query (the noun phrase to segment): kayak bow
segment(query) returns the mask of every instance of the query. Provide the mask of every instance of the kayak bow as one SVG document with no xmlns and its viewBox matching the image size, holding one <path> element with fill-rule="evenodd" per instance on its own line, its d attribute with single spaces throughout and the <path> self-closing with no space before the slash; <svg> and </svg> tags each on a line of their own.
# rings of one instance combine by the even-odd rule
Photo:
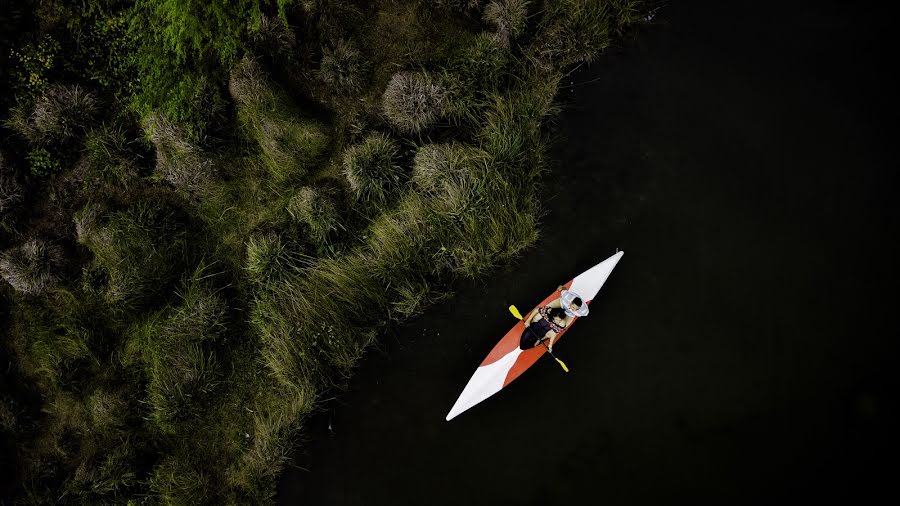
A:
<svg viewBox="0 0 900 506">
<path fill-rule="evenodd" d="M 497 344 L 476 370 L 447 416 L 448 421 L 501 390 L 518 377 L 548 351 L 543 347 L 535 347 L 528 350 L 519 349 L 519 341 L 524 328 L 524 322 L 518 321 Z M 567 289 L 576 293 L 588 304 L 592 301 L 624 253 L 620 251 L 579 275 L 564 285 Z M 557 292 L 553 292 L 536 307 L 544 306 L 559 296 Z M 557 340 L 570 329 L 578 317 L 557 335 Z"/>
</svg>

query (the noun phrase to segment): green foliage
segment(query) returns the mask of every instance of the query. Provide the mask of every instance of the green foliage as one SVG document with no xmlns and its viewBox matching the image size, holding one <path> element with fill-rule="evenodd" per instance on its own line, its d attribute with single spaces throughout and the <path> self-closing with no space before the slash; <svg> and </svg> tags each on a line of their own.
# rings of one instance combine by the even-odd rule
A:
<svg viewBox="0 0 900 506">
<path fill-rule="evenodd" d="M 27 159 L 31 174 L 38 177 L 45 177 L 50 175 L 59 171 L 60 167 L 60 163 L 46 148 L 35 148 L 28 152 Z"/>
<path fill-rule="evenodd" d="M 11 53 L 13 62 L 11 69 L 15 89 L 22 90 L 24 94 L 19 98 L 26 98 L 37 94 L 45 90 L 49 84 L 48 74 L 56 67 L 57 56 L 61 48 L 59 42 L 49 35 L 45 35 L 37 43 L 29 44 L 19 50 L 13 49 Z"/>
<path fill-rule="evenodd" d="M 318 121 L 302 117 L 297 109 L 284 92 L 271 82 L 256 60 L 248 57 L 241 60 L 232 72 L 229 87 L 232 96 L 238 104 L 238 118 L 248 135 L 258 143 L 262 152 L 262 158 L 270 172 L 276 179 L 283 180 L 300 177 L 321 160 L 329 144 L 329 139 L 325 127 Z"/>
<path fill-rule="evenodd" d="M 343 173 L 350 185 L 351 190 L 356 198 L 377 205 L 384 205 L 388 203 L 390 196 L 396 192 L 405 176 L 405 172 L 397 163 L 399 148 L 396 142 L 385 134 L 379 133 L 373 133 L 366 137 L 362 142 L 347 149 L 343 156 Z"/>
<path fill-rule="evenodd" d="M 221 122 L 225 112 L 223 90 L 217 85 L 241 54 L 244 41 L 248 38 L 248 30 L 257 31 L 261 24 L 262 7 L 270 2 L 262 0 L 236 0 L 225 2 L 209 2 L 201 0 L 137 0 L 130 15 L 129 35 L 136 41 L 135 61 L 141 86 L 138 95 L 134 96 L 136 109 L 144 116 L 155 111 L 183 128 L 192 142 L 198 142 Z M 291 4 L 291 0 L 277 0 L 278 11 L 283 14 L 285 7 Z"/>
</svg>

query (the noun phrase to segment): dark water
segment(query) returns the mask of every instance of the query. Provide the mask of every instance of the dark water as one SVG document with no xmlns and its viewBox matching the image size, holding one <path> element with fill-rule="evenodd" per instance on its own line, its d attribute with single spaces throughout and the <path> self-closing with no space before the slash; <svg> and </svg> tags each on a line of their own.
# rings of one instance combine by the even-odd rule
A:
<svg viewBox="0 0 900 506">
<path fill-rule="evenodd" d="M 898 404 L 896 292 L 898 249 L 892 242 L 898 224 L 896 136 L 888 128 L 896 122 L 896 83 L 887 79 L 894 58 L 881 54 L 892 22 L 883 13 L 862 7 L 718 2 L 711 6 L 673 2 L 634 40 L 572 76 L 567 109 L 555 127 L 563 140 L 554 152 L 560 178 L 548 184 L 549 209 L 540 243 L 511 269 L 480 282 L 460 283 L 454 299 L 384 339 L 381 350 L 370 352 L 345 393 L 311 423 L 311 439 L 281 482 L 279 503 L 316 505 L 499 504 L 760 504 L 765 503 L 868 504 L 882 492 L 896 497 Z M 566 376 L 553 361 L 543 360 L 509 388 L 449 423 L 443 419 L 477 365 L 513 322 L 504 309 L 511 303 L 527 308 L 554 287 L 614 252 L 617 247 L 627 252 L 590 311 L 556 349 L 573 371 Z"/>
</svg>

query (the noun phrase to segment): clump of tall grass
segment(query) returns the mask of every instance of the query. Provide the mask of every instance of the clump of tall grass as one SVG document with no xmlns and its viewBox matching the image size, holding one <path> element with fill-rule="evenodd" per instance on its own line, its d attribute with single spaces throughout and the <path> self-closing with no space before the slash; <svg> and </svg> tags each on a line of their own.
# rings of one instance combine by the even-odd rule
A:
<svg viewBox="0 0 900 506">
<path fill-rule="evenodd" d="M 503 84 L 510 55 L 509 51 L 499 44 L 495 35 L 488 32 L 483 32 L 476 35 L 472 40 L 449 58 L 442 72 L 442 79 L 447 89 L 447 113 L 456 123 L 468 126 L 477 126 L 484 122 L 483 114 L 489 103 L 487 97 L 499 90 Z"/>
<path fill-rule="evenodd" d="M 483 20 L 488 23 L 494 26 L 496 30 L 496 39 L 503 47 L 508 48 L 511 41 L 517 38 L 524 31 L 527 21 L 529 0 L 491 0 L 485 8 L 483 14 Z"/>
<path fill-rule="evenodd" d="M 221 371 L 217 351 L 224 342 L 228 329 L 228 304 L 218 290 L 211 287 L 209 281 L 213 275 L 206 272 L 209 268 L 201 266 L 183 281 L 180 301 L 154 316 L 135 328 L 126 348 L 125 362 L 130 365 L 135 355 L 139 355 L 149 379 L 147 387 L 147 401 L 150 407 L 150 418 L 163 432 L 174 433 L 181 422 L 195 418 L 207 396 L 217 388 L 221 381 Z"/>
<path fill-rule="evenodd" d="M 358 199 L 380 205 L 387 203 L 392 195 L 400 186 L 405 175 L 404 171 L 398 163 L 399 147 L 396 141 L 382 133 L 371 133 L 362 142 L 345 150 L 343 157 L 343 173 L 347 180 L 354 195 Z"/>
<path fill-rule="evenodd" d="M 95 503 L 116 502 L 125 500 L 129 491 L 140 483 L 136 471 L 137 457 L 128 439 L 124 439 L 120 443 L 102 451 L 98 451 L 82 461 L 65 483 L 66 494 L 76 497 L 85 503 Z"/>
<path fill-rule="evenodd" d="M 287 95 L 272 82 L 255 59 L 245 56 L 232 71 L 228 89 L 238 105 L 238 119 L 250 137 L 258 143 L 262 152 L 262 158 L 271 174 L 280 180 L 302 176 L 325 154 L 330 139 L 325 127 L 317 121 L 302 117 Z"/>
<path fill-rule="evenodd" d="M 38 145 L 46 145 L 52 143 L 64 143 L 74 138 L 82 132 L 99 110 L 99 104 L 94 94 L 77 85 L 52 85 L 35 98 L 34 102 L 16 107 L 7 125 L 32 143 Z"/>
<path fill-rule="evenodd" d="M 25 294 L 36 295 L 45 293 L 53 289 L 59 284 L 62 275 L 60 275 L 64 260 L 62 249 L 58 245 L 39 239 L 32 239 L 20 245 L 4 252 L 0 258 L 0 275 L 16 290 Z"/>
<path fill-rule="evenodd" d="M 33 378 L 46 390 L 54 391 L 70 383 L 78 372 L 79 368 L 96 361 L 90 348 L 95 339 L 95 333 L 92 329 L 95 314 L 73 294 L 67 290 L 60 288 L 54 291 L 52 299 L 36 301 L 32 304 L 17 304 L 12 308 L 10 330 L 11 344 L 18 357 L 24 373 Z"/>
<path fill-rule="evenodd" d="M 350 40 L 338 39 L 333 45 L 324 49 L 322 58 L 318 72 L 318 76 L 321 81 L 339 93 L 348 95 L 356 93 L 362 88 L 368 69 L 368 65 L 359 49 Z"/>
<path fill-rule="evenodd" d="M 279 16 L 273 16 L 261 15 L 259 21 L 257 28 L 251 34 L 251 40 L 259 53 L 268 55 L 281 56 L 289 54 L 297 44 L 296 37 L 291 29 L 284 20 Z"/>
<path fill-rule="evenodd" d="M 125 130 L 119 125 L 105 124 L 89 131 L 85 139 L 86 160 L 90 174 L 90 181 L 84 181 L 86 185 L 93 186 L 100 182 L 127 187 L 133 185 L 139 170 L 131 146 L 132 142 Z M 174 184 L 178 182 L 183 185 L 177 178 L 173 177 L 171 167 L 166 171 L 159 172 L 168 172 L 169 178 L 163 177 Z M 156 163 L 165 165 L 165 154 L 160 154 Z M 155 138 L 157 143 L 163 142 L 158 134 Z M 170 152 L 168 164 L 172 164 Z"/>
<path fill-rule="evenodd" d="M 445 144 L 427 144 L 418 148 L 413 161 L 412 180 L 416 187 L 430 195 L 437 196 L 449 190 L 449 181 L 460 176 L 464 176 L 467 171 L 472 171 L 475 165 L 486 163 L 486 153 L 475 147 L 457 143 L 447 143 Z"/>
<path fill-rule="evenodd" d="M 554 72 L 536 72 L 524 78 L 523 83 L 504 95 L 494 95 L 485 115 L 485 122 L 476 134 L 481 147 L 491 155 L 498 166 L 524 171 L 526 175 L 534 175 L 540 165 L 538 161 L 543 149 L 540 127 L 543 119 L 556 113 L 558 108 L 554 101 L 561 74 Z"/>
<path fill-rule="evenodd" d="M 0 153 L 0 216 L 4 215 L 14 210 L 23 201 L 24 195 L 22 186 L 19 182 L 15 174 L 6 164 L 2 153 Z"/>
<path fill-rule="evenodd" d="M 121 393 L 106 389 L 98 388 L 86 398 L 86 411 L 92 426 L 98 430 L 104 431 L 116 428 L 122 425 L 127 417 L 128 403 Z"/>
<path fill-rule="evenodd" d="M 287 462 L 295 444 L 295 435 L 302 422 L 313 410 L 317 398 L 315 385 L 303 382 L 303 378 L 295 378 L 297 383 L 293 388 L 275 384 L 267 385 L 266 395 L 257 398 L 257 403 L 253 406 L 252 431 L 250 445 L 242 454 L 229 471 L 229 483 L 245 490 L 268 490 Z"/>
<path fill-rule="evenodd" d="M 154 173 L 156 177 L 169 183 L 176 188 L 191 192 L 204 189 L 216 175 L 216 167 L 211 158 L 202 151 L 200 147 L 190 142 L 185 131 L 159 114 L 152 114 L 148 116 L 146 124 L 150 139 L 156 150 L 156 164 Z"/>
<path fill-rule="evenodd" d="M 382 97 L 382 109 L 386 117 L 393 126 L 402 132 L 410 134 L 417 133 L 431 126 L 446 113 L 447 99 L 447 90 L 437 77 L 423 71 L 403 71 L 393 75 Z"/>
<path fill-rule="evenodd" d="M 479 8 L 483 0 L 431 0 L 431 3 L 436 6 L 452 10 L 458 12 L 466 14 L 471 13 Z"/>
<path fill-rule="evenodd" d="M 138 307 L 165 296 L 182 271 L 188 254 L 187 231 L 182 219 L 175 211 L 144 202 L 138 202 L 123 210 L 105 211 L 97 205 L 88 205 L 75 215 L 77 239 L 93 253 L 93 263 L 106 274 L 107 285 L 103 291 L 104 299 L 118 309 Z"/>
<path fill-rule="evenodd" d="M 580 0 L 561 0 L 545 3 L 541 26 L 530 53 L 542 60 L 552 62 L 558 70 L 577 63 L 591 61 L 610 45 L 615 37 L 620 36 L 627 27 L 640 21 L 646 4 L 645 0 L 620 0 L 613 2 L 587 2 Z"/>
<path fill-rule="evenodd" d="M 326 187 L 316 187 L 306 186 L 301 188 L 292 196 L 287 205 L 287 211 L 295 221 L 305 224 L 309 232 L 309 236 L 316 245 L 323 245 L 327 242 L 329 235 L 340 227 L 339 217 L 333 193 Z"/>
<path fill-rule="evenodd" d="M 209 476 L 191 464 L 185 459 L 170 455 L 154 468 L 150 481 L 150 488 L 158 497 L 162 504 L 204 504 L 209 500 L 211 485 L 211 480 Z"/>
<path fill-rule="evenodd" d="M 271 232 L 270 233 L 253 235 L 247 240 L 246 249 L 245 269 L 252 279 L 262 284 L 281 279 L 296 267 L 295 258 L 289 246 L 278 234 Z"/>
</svg>

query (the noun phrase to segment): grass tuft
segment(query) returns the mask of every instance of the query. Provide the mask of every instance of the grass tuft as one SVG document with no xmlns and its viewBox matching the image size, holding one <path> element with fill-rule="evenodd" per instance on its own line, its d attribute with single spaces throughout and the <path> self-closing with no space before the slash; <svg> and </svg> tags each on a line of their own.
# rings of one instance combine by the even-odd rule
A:
<svg viewBox="0 0 900 506">
<path fill-rule="evenodd" d="M 143 202 L 139 202 L 124 210 L 108 212 L 95 205 L 88 205 L 75 215 L 77 239 L 92 252 L 94 265 L 106 274 L 107 286 L 102 290 L 105 300 L 119 310 L 133 309 L 167 296 L 172 285 L 177 279 L 185 265 L 188 249 L 186 229 L 180 217 L 173 211 Z"/>
<path fill-rule="evenodd" d="M 351 95 L 361 91 L 369 66 L 358 48 L 351 41 L 340 39 L 330 47 L 324 49 L 322 58 L 318 72 L 319 79 L 338 93 L 346 95 Z"/>
<path fill-rule="evenodd" d="M 529 0 L 492 0 L 484 9 L 483 18 L 485 22 L 494 26 L 496 30 L 496 38 L 500 45 L 506 48 L 510 47 L 510 42 L 518 37 L 524 30 L 527 22 Z"/>
<path fill-rule="evenodd" d="M 386 117 L 392 125 L 400 131 L 409 134 L 417 133 L 431 126 L 441 117 L 445 114 L 447 105 L 447 91 L 442 83 L 435 77 L 423 71 L 407 71 L 394 74 L 387 86 L 382 98 L 382 108 Z"/>
<path fill-rule="evenodd" d="M 32 239 L 3 253 L 0 257 L 0 275 L 16 290 L 27 295 L 37 295 L 45 293 L 56 287 L 60 281 L 60 273 L 64 260 L 62 249 L 58 246 L 40 239 Z"/>
<path fill-rule="evenodd" d="M 15 109 L 7 125 L 35 145 L 63 144 L 73 139 L 83 131 L 99 110 L 99 104 L 94 94 L 77 85 L 53 85 L 37 96 L 32 104 L 22 104 Z"/>
<path fill-rule="evenodd" d="M 301 188 L 292 196 L 287 205 L 287 211 L 295 221 L 305 224 L 309 232 L 309 236 L 316 245 L 322 246 L 326 244 L 330 234 L 341 227 L 334 196 L 326 187 L 313 187 L 307 186 Z"/>
<path fill-rule="evenodd" d="M 299 177 L 309 172 L 312 166 L 319 162 L 325 154 L 329 143 L 329 137 L 324 126 L 317 121 L 302 117 L 286 94 L 271 81 L 258 62 L 253 58 L 245 57 L 233 68 L 228 88 L 238 105 L 238 119 L 250 137 L 258 143 L 262 152 L 262 158 L 269 172 L 279 180 Z"/>
<path fill-rule="evenodd" d="M 257 29 L 251 33 L 251 40 L 258 53 L 273 56 L 286 56 L 294 49 L 297 43 L 296 37 L 285 21 L 279 16 L 273 16 L 261 15 Z"/>
<path fill-rule="evenodd" d="M 382 206 L 386 204 L 391 196 L 400 186 L 405 175 L 397 160 L 399 149 L 398 143 L 383 133 L 373 133 L 368 136 L 360 143 L 345 150 L 343 157 L 343 173 L 349 183 L 352 192 L 357 199 L 373 203 L 377 206 Z"/>
<path fill-rule="evenodd" d="M 0 216 L 5 215 L 14 211 L 24 199 L 24 194 L 22 186 L 19 182 L 15 174 L 6 164 L 2 153 L 0 153 Z"/>
<path fill-rule="evenodd" d="M 157 114 L 151 114 L 147 120 L 147 128 L 151 141 L 156 149 L 156 159 L 155 176 L 169 183 L 176 188 L 190 192 L 204 189 L 214 179 L 216 168 L 211 159 L 196 145 L 189 141 L 186 132 L 176 125 Z"/>
</svg>

